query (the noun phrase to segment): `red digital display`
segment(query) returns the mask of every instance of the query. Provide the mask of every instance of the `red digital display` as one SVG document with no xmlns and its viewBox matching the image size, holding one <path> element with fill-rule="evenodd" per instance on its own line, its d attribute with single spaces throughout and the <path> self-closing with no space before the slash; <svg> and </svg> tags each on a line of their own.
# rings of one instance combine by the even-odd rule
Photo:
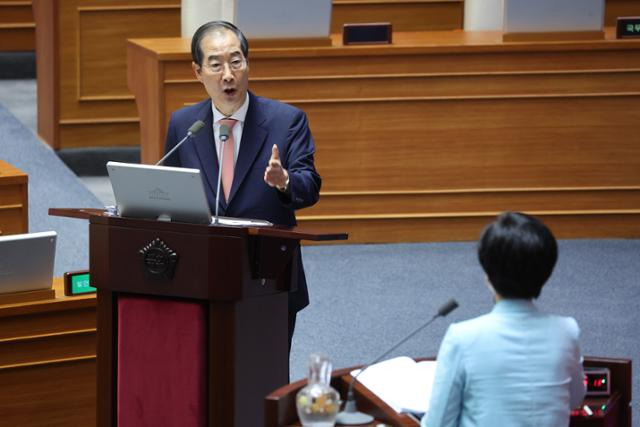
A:
<svg viewBox="0 0 640 427">
<path fill-rule="evenodd" d="M 591 370 L 585 370 L 584 382 L 587 390 L 587 395 L 606 395 L 610 394 L 609 373 L 608 369 L 593 369 Z"/>
</svg>

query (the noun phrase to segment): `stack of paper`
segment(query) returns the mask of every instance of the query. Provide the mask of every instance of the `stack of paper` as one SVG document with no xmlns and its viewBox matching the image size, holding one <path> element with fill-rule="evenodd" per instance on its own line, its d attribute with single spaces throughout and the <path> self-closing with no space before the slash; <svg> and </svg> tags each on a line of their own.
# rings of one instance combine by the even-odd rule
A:
<svg viewBox="0 0 640 427">
<path fill-rule="evenodd" d="M 431 391 L 435 375 L 436 361 L 427 361 L 417 362 L 408 357 L 397 357 L 370 366 L 358 377 L 357 381 L 364 385 L 398 413 L 403 412 L 422 414 L 427 412 L 431 395 Z M 355 370 L 351 372 L 352 377 L 358 374 L 361 370 Z"/>
</svg>

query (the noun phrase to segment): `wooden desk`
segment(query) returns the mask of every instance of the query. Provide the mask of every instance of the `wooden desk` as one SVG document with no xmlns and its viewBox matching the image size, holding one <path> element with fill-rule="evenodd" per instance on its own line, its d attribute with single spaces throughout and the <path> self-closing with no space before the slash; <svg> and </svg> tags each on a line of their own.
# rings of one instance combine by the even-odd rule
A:
<svg viewBox="0 0 640 427">
<path fill-rule="evenodd" d="M 31 51 L 35 50 L 35 25 L 30 0 L 0 0 L 0 52 L 7 51 Z"/>
<path fill-rule="evenodd" d="M 0 229 L 3 235 L 26 233 L 28 232 L 28 177 L 26 173 L 16 168 L 4 161 L 0 159 Z"/>
<path fill-rule="evenodd" d="M 125 145 L 138 146 L 138 121 L 133 98 L 126 85 L 126 39 L 132 37 L 171 37 L 180 35 L 180 0 L 32 0 L 36 25 L 38 94 L 38 134 L 54 149 Z"/>
<path fill-rule="evenodd" d="M 175 0 L 33 0 L 35 23 L 29 23 L 30 40 L 33 45 L 33 27 L 36 27 L 38 73 L 38 133 L 53 149 L 79 148 L 101 146 L 139 146 L 138 114 L 126 81 L 126 39 L 146 37 L 175 37 L 180 35 L 181 1 Z M 364 19 L 379 19 L 381 15 L 394 22 L 394 28 L 418 30 L 460 28 L 462 23 L 463 0 L 419 0 L 403 1 L 389 0 L 369 2 L 341 0 L 337 6 L 332 23 L 339 26 L 343 22 L 360 22 Z M 10 33 L 1 25 L 4 18 L 11 21 L 27 19 L 27 13 L 32 22 L 30 1 L 0 0 L 0 52 L 4 43 L 14 45 L 15 23 L 10 24 L 14 30 Z M 19 16 L 17 12 L 18 2 L 23 13 Z"/>
<path fill-rule="evenodd" d="M 318 205 L 298 213 L 300 223 L 325 231 L 349 230 L 352 242 L 475 240 L 483 227 L 499 210 L 522 210 L 541 216 L 560 237 L 640 237 L 640 147 L 637 143 L 637 124 L 640 120 L 640 40 L 615 40 L 609 28 L 604 41 L 503 43 L 501 33 L 450 31 L 394 34 L 394 46 L 342 46 L 337 36 L 329 47 L 275 47 L 250 50 L 250 87 L 255 93 L 297 105 L 307 113 L 316 142 L 316 164 L 323 178 L 322 196 Z M 128 46 L 128 78 L 141 118 L 142 161 L 152 163 L 161 157 L 170 112 L 208 96 L 191 71 L 188 39 L 130 39 Z"/>
<path fill-rule="evenodd" d="M 584 403 L 590 405 L 606 405 L 606 409 L 589 417 L 578 415 L 572 415 L 570 427 L 631 427 L 631 410 L 629 404 L 631 400 L 631 360 L 625 359 L 595 358 L 589 357 L 584 360 L 584 366 L 599 367 L 606 367 L 610 369 L 613 388 L 611 397 L 605 398 L 586 398 Z M 296 412 L 295 399 L 297 392 L 307 384 L 307 380 L 300 380 L 277 389 L 265 398 L 265 427 L 296 427 L 300 426 Z M 373 427 L 382 422 L 394 426 L 413 427 L 420 424 L 405 414 L 399 414 L 358 382 L 354 387 L 358 409 L 375 417 L 375 421 L 366 427 Z M 351 378 L 349 372 L 357 367 L 336 370 L 332 375 L 331 385 L 340 393 L 341 397 L 345 399 Z"/>
<path fill-rule="evenodd" d="M 38 426 L 47 427 L 90 426 L 96 423 L 96 295 L 73 297 L 64 297 L 62 279 L 54 279 L 55 298 L 36 302 L 0 305 L 0 409 L 1 419 L 0 424 L 10 426 L 33 427 Z"/>
<path fill-rule="evenodd" d="M 340 32 L 343 23 L 368 22 L 392 22 L 395 31 L 406 31 L 462 28 L 464 0 L 421 0 L 406 1 L 388 0 L 384 1 L 374 0 L 334 0 L 331 23 L 333 33 Z M 35 50 L 35 24 L 31 8 L 31 1 L 0 0 L 0 17 L 4 18 L 0 21 L 0 51 L 14 51 Z M 614 26 L 617 16 L 637 16 L 640 12 L 640 0 L 605 0 L 605 25 Z"/>
</svg>

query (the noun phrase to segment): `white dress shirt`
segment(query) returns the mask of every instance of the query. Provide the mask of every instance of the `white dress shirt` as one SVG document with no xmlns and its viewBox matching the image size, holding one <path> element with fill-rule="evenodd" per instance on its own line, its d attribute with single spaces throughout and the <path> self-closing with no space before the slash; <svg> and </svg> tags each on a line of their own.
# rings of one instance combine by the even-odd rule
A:
<svg viewBox="0 0 640 427">
<path fill-rule="evenodd" d="M 422 427 L 554 427 L 569 426 L 570 409 L 581 405 L 585 392 L 581 355 L 578 342 L 579 329 L 575 319 L 541 313 L 530 300 L 505 299 L 496 303 L 492 311 L 488 314 L 450 326 L 443 340 L 437 358 L 438 362 L 429 410 L 422 420 Z"/>
<path fill-rule="evenodd" d="M 249 104 L 249 96 L 247 92 L 246 98 L 242 106 L 230 116 L 226 116 L 219 112 L 212 102 L 213 122 L 213 130 L 217 154 L 219 160 L 220 154 L 221 143 L 219 136 L 220 125 L 219 120 L 227 118 L 234 119 L 237 121 L 232 130 L 234 142 L 234 164 L 237 162 L 244 124 Z"/>
</svg>

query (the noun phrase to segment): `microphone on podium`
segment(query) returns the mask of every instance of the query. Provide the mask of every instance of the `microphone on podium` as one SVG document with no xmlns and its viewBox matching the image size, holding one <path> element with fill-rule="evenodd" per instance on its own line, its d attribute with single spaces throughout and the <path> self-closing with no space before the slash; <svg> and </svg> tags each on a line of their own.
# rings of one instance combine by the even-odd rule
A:
<svg viewBox="0 0 640 427">
<path fill-rule="evenodd" d="M 219 163 L 219 170 L 217 182 L 216 197 L 215 207 L 214 224 L 219 224 L 219 201 L 221 181 L 222 169 L 223 162 L 224 156 L 224 146 L 229 137 L 229 130 L 230 130 L 228 125 L 222 124 L 219 130 L 219 138 L 221 142 L 220 148 Z"/>
<path fill-rule="evenodd" d="M 372 365 L 378 362 L 390 353 L 415 335 L 439 317 L 444 317 L 459 306 L 455 299 L 451 299 L 439 308 L 436 314 L 426 322 L 404 337 L 383 353 L 364 366 L 354 377 L 350 382 L 347 395 L 347 399 L 345 405 L 344 410 L 339 413 L 336 420 L 337 424 L 348 425 L 354 425 L 370 423 L 375 419 L 372 416 L 358 411 L 356 405 L 353 389 L 355 383 L 359 375 Z"/>
<path fill-rule="evenodd" d="M 168 157 L 188 139 L 200 131 L 205 125 L 203 121 L 198 120 L 192 124 L 189 128 L 186 136 L 181 140 L 163 157 L 154 165 L 156 166 L 161 165 Z"/>
</svg>

